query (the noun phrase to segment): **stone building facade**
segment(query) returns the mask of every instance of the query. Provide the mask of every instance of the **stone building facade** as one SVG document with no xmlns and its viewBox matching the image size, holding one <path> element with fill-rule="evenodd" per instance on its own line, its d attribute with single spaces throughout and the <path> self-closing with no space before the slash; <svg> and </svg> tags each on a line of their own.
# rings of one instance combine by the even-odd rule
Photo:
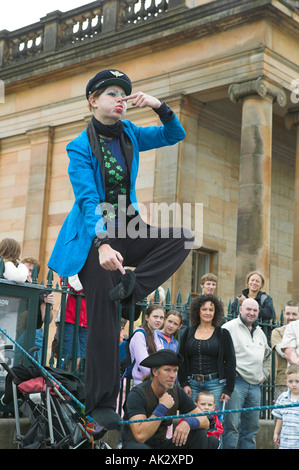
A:
<svg viewBox="0 0 299 470">
<path fill-rule="evenodd" d="M 100 68 L 118 68 L 126 72 L 133 81 L 133 91 L 141 90 L 166 101 L 177 114 L 187 132 L 187 138 L 176 146 L 141 154 L 137 191 L 143 215 L 150 222 L 156 222 L 159 214 L 150 212 L 151 204 L 176 204 L 184 210 L 185 221 L 195 232 L 196 240 L 194 248 L 184 264 L 166 285 L 173 292 L 180 291 L 184 301 L 190 291 L 199 292 L 198 280 L 202 272 L 213 271 L 219 278 L 217 293 L 225 304 L 243 289 L 246 275 L 252 269 L 260 269 L 266 276 L 265 290 L 273 297 L 277 314 L 288 299 L 299 298 L 299 50 L 298 38 L 299 18 L 298 2 L 291 0 L 179 0 L 133 1 L 99 0 L 67 12 L 52 11 L 37 23 L 15 31 L 0 31 L 0 75 L 2 90 L 0 100 L 0 238 L 11 237 L 21 242 L 24 257 L 31 255 L 40 259 L 42 266 L 41 278 L 46 277 L 48 260 L 60 228 L 73 203 L 74 197 L 67 173 L 68 159 L 65 146 L 85 128 L 90 116 L 85 97 L 85 84 Z M 139 125 L 158 125 L 157 116 L 149 109 L 128 108 L 127 118 Z M 179 214 L 173 214 L 174 224 L 179 221 Z M 203 210 L 195 211 L 196 205 Z"/>
</svg>

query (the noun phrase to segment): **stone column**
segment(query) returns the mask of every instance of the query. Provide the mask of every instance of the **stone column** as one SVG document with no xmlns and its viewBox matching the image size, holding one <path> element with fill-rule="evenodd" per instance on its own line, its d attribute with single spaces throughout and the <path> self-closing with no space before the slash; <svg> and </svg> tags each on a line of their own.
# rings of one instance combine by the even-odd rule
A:
<svg viewBox="0 0 299 470">
<path fill-rule="evenodd" d="M 258 268 L 269 280 L 270 219 L 271 191 L 272 128 L 272 112 L 273 102 L 277 101 L 281 106 L 286 106 L 286 94 L 282 89 L 262 77 L 255 80 L 231 85 L 229 89 L 229 96 L 234 103 L 242 99 L 242 120 L 240 158 L 239 184 L 238 221 L 237 227 L 235 293 L 239 295 L 244 288 L 247 273 Z"/>
<path fill-rule="evenodd" d="M 299 108 L 296 108 L 287 113 L 285 120 L 286 127 L 290 130 L 295 129 L 296 133 L 296 158 L 295 162 L 296 167 L 295 174 L 295 180 L 294 203 L 294 225 L 293 256 L 293 272 L 292 295 L 293 299 L 298 300 L 299 298 Z"/>
<path fill-rule="evenodd" d="M 41 268 L 40 279 L 43 279 L 43 269 L 46 235 L 48 211 L 50 175 L 51 168 L 50 167 L 52 148 L 52 140 L 53 132 L 52 127 L 47 127 L 31 130 L 27 132 L 31 145 L 30 171 L 29 175 L 27 199 L 26 204 L 26 212 L 23 244 L 22 251 L 22 256 L 32 256 L 38 259 L 41 263 Z"/>
</svg>

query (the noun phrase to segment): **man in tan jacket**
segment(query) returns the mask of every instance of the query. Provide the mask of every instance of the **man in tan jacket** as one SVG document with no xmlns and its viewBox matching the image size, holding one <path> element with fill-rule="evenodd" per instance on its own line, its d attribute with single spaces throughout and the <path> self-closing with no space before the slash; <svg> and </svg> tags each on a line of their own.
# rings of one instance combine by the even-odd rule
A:
<svg viewBox="0 0 299 470">
<path fill-rule="evenodd" d="M 287 360 L 285 356 L 285 352 L 281 350 L 281 345 L 283 338 L 287 325 L 291 322 L 299 319 L 299 302 L 291 300 L 286 303 L 283 313 L 284 321 L 284 325 L 280 327 L 276 328 L 272 331 L 271 340 L 271 346 L 275 353 L 275 386 L 274 401 L 276 401 L 279 395 L 285 391 L 287 391 L 286 380 L 285 372 L 288 365 Z"/>
</svg>

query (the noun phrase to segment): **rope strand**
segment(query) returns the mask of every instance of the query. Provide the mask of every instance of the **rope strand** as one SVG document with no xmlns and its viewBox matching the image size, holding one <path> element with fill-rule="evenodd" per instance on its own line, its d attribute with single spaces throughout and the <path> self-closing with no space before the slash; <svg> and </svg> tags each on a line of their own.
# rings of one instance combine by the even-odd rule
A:
<svg viewBox="0 0 299 470">
<path fill-rule="evenodd" d="M 231 413 L 255 411 L 267 410 L 274 409 L 294 407 L 299 406 L 299 403 L 292 403 L 294 404 L 280 405 L 274 405 L 255 407 L 244 408 L 228 410 L 222 410 L 202 413 L 186 414 L 168 416 L 151 418 L 123 421 L 119 424 L 131 424 L 135 423 L 161 420 L 174 419 L 179 419 L 187 417 L 197 417 L 202 416 L 217 415 L 227 413 Z"/>
</svg>

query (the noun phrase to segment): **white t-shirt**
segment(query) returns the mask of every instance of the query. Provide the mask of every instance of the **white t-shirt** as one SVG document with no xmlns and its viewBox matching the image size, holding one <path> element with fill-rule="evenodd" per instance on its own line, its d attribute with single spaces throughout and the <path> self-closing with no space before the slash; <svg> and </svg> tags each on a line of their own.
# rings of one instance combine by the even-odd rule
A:
<svg viewBox="0 0 299 470">
<path fill-rule="evenodd" d="M 292 348 L 294 348 L 297 355 L 299 356 L 299 320 L 297 320 L 290 322 L 286 327 L 283 337 L 281 345 L 281 349 Z"/>
<path fill-rule="evenodd" d="M 27 279 L 29 273 L 28 269 L 25 265 L 21 263 L 17 266 L 14 265 L 11 261 L 7 261 L 6 263 L 5 261 L 5 270 L 3 274 L 4 278 L 8 280 L 17 282 L 18 283 L 24 283 Z"/>
</svg>

